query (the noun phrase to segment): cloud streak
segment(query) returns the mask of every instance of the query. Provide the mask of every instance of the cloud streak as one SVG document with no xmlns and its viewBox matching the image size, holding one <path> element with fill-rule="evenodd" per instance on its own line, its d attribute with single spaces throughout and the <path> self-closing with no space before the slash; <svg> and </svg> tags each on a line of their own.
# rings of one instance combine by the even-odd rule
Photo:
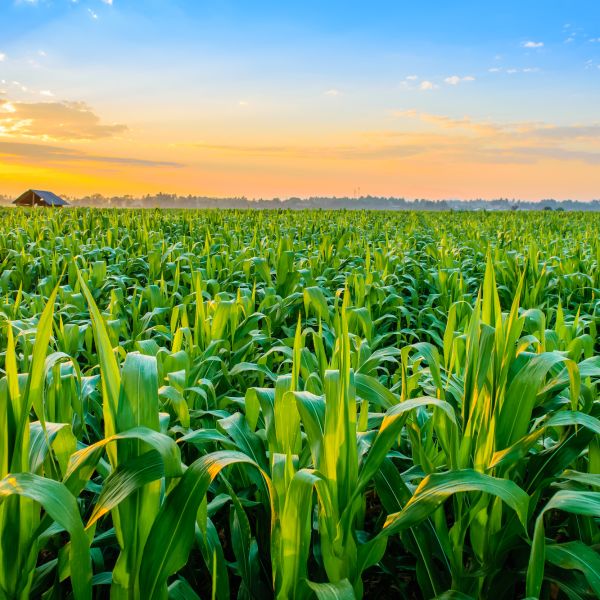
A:
<svg viewBox="0 0 600 600">
<path fill-rule="evenodd" d="M 110 156 L 90 154 L 74 149 L 51 145 L 32 143 L 0 141 L 0 158 L 20 163 L 24 160 L 33 163 L 69 163 L 76 162 L 105 163 L 117 165 L 125 165 L 145 167 L 184 167 L 184 164 L 177 162 L 148 160 L 132 157 Z"/>
<path fill-rule="evenodd" d="M 397 119 L 421 121 L 428 128 L 417 131 L 402 129 L 368 132 L 354 135 L 354 139 L 349 143 L 334 145 L 235 144 L 202 143 L 189 145 L 200 153 L 203 159 L 228 161 L 232 160 L 264 162 L 295 161 L 346 161 L 409 160 L 417 157 L 430 158 L 432 162 L 484 164 L 507 164 L 524 165 L 550 160 L 577 162 L 589 165 L 600 165 L 600 124 L 561 126 L 542 123 L 517 122 L 513 123 L 498 123 L 474 120 L 468 117 L 457 118 L 409 110 L 392 113 Z"/>
<path fill-rule="evenodd" d="M 411 144 L 420 144 L 435 148 L 434 152 L 441 152 L 449 159 L 457 159 L 477 162 L 526 164 L 546 160 L 574 161 L 592 165 L 600 164 L 600 123 L 587 124 L 559 125 L 530 122 L 496 123 L 489 121 L 477 121 L 468 117 L 456 118 L 410 110 L 391 113 L 397 118 L 420 121 L 433 127 L 433 132 L 418 132 L 414 134 L 400 131 L 396 134 L 388 132 L 382 137 L 410 140 Z"/>
</svg>

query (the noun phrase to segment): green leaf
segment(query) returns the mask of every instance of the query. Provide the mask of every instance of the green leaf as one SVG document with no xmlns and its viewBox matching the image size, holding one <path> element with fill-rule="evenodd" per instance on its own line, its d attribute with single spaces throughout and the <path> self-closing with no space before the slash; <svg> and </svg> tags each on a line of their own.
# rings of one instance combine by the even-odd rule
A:
<svg viewBox="0 0 600 600">
<path fill-rule="evenodd" d="M 168 596 L 169 600 L 200 600 L 200 598 L 194 591 L 188 582 L 184 578 L 179 578 L 169 586 L 168 591 Z"/>
<path fill-rule="evenodd" d="M 303 294 L 305 311 L 308 316 L 311 307 L 317 316 L 317 317 L 328 323 L 330 322 L 329 310 L 326 298 L 321 288 L 314 286 L 304 287 Z"/>
<path fill-rule="evenodd" d="M 280 518 L 280 532 L 278 556 L 274 557 L 277 570 L 275 585 L 277 598 L 283 600 L 289 598 L 295 598 L 300 599 L 308 596 L 303 589 L 307 575 L 307 563 L 309 556 L 311 536 L 311 519 L 313 490 L 322 478 L 312 470 L 302 469 L 293 476 L 287 490 L 283 512 Z"/>
<path fill-rule="evenodd" d="M 53 443 L 61 432 L 65 435 L 70 434 L 70 426 L 66 423 L 55 423 L 45 422 L 45 432 L 40 421 L 30 422 L 30 439 L 29 462 L 29 469 L 32 473 L 36 473 L 42 466 L 47 455 Z"/>
<path fill-rule="evenodd" d="M 431 406 L 444 412 L 450 422 L 456 429 L 457 425 L 455 414 L 451 405 L 445 401 L 430 397 L 422 397 L 404 401 L 392 407 L 387 411 L 369 452 L 360 471 L 354 497 L 359 495 L 375 474 L 405 424 L 408 413 L 420 407 Z"/>
<path fill-rule="evenodd" d="M 103 395 L 103 416 L 105 424 L 105 435 L 110 436 L 117 432 L 116 421 L 119 399 L 121 380 L 119 368 L 105 322 L 79 270 L 77 272 L 80 286 L 88 304 L 94 337 L 96 344 L 101 375 Z M 109 456 L 112 464 L 116 466 L 116 450 L 109 450 Z"/>
<path fill-rule="evenodd" d="M 356 598 L 353 588 L 348 579 L 344 579 L 335 583 L 318 583 L 307 581 L 308 586 L 312 589 L 319 600 L 355 600 Z"/>
<path fill-rule="evenodd" d="M 69 462 L 68 469 L 63 481 L 73 494 L 79 494 L 94 471 L 106 446 L 124 440 L 141 440 L 159 453 L 163 461 L 165 476 L 170 477 L 178 477 L 182 475 L 181 464 L 181 458 L 179 448 L 174 440 L 163 434 L 147 428 L 139 427 L 103 439 L 88 447 L 84 448 L 73 454 Z"/>
<path fill-rule="evenodd" d="M 560 490 L 550 499 L 538 516 L 536 520 L 529 564 L 527 569 L 526 586 L 528 596 L 539 597 L 544 577 L 544 565 L 546 557 L 544 518 L 545 513 L 551 510 L 561 510 L 573 514 L 600 518 L 600 492 L 588 492 L 568 490 Z"/>
<path fill-rule="evenodd" d="M 498 448 L 503 449 L 509 447 L 526 434 L 528 429 L 537 393 L 548 373 L 556 364 L 563 363 L 570 367 L 569 373 L 571 376 L 572 394 L 577 402 L 579 386 L 579 376 L 574 363 L 558 352 L 547 352 L 535 356 L 526 362 L 518 372 L 507 389 L 504 401 L 500 410 L 496 431 L 496 443 Z"/>
<path fill-rule="evenodd" d="M 77 600 L 91 599 L 92 591 L 92 572 L 89 548 L 89 541 L 83 527 L 76 500 L 62 483 L 32 474 L 24 473 L 18 473 L 4 477 L 0 482 L 0 503 L 10 496 L 15 495 L 29 498 L 40 504 L 52 519 L 69 533 L 71 542 L 69 558 L 72 586 L 74 595 Z"/>
<path fill-rule="evenodd" d="M 600 554 L 581 542 L 577 541 L 567 543 L 547 545 L 545 550 L 547 561 L 563 569 L 574 569 L 582 572 L 596 596 L 600 598 Z"/>
<path fill-rule="evenodd" d="M 135 456 L 120 464 L 104 483 L 101 494 L 96 502 L 92 513 L 86 527 L 90 528 L 96 521 L 117 506 L 134 492 L 150 482 L 158 480 L 164 476 L 164 463 L 160 454 L 155 449 L 139 456 Z"/>
<path fill-rule="evenodd" d="M 166 583 L 169 576 L 175 573 L 185 564 L 193 543 L 194 525 L 198 508 L 207 491 L 210 484 L 222 469 L 233 464 L 245 464 L 258 468 L 255 462 L 242 453 L 233 451 L 218 451 L 202 457 L 190 465 L 177 485 L 166 498 L 155 520 L 144 549 L 140 571 L 140 594 L 150 600 L 166 598 L 167 589 Z M 270 482 L 265 473 L 262 474 L 270 489 Z"/>
<path fill-rule="evenodd" d="M 496 478 L 468 469 L 428 475 L 416 489 L 414 494 L 402 511 L 388 516 L 380 535 L 392 535 L 419 523 L 429 516 L 451 495 L 464 492 L 480 492 L 499 497 L 510 507 L 515 511 L 524 528 L 526 527 L 529 501 L 528 495 L 516 484 L 509 480 Z"/>
</svg>

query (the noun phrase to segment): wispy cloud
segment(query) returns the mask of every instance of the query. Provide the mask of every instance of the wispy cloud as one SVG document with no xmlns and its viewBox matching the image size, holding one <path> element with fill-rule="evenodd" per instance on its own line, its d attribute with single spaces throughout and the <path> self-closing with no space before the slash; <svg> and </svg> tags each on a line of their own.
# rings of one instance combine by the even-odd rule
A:
<svg viewBox="0 0 600 600">
<path fill-rule="evenodd" d="M 423 80 L 419 85 L 419 89 L 422 91 L 429 91 L 437 89 L 439 86 L 436 84 L 428 80 Z"/>
<path fill-rule="evenodd" d="M 324 92 L 324 95 L 329 96 L 334 96 L 332 97 L 338 96 L 340 95 L 340 91 L 338 89 L 332 88 L 333 89 L 329 89 Z"/>
<path fill-rule="evenodd" d="M 521 44 L 523 46 L 521 47 L 532 49 L 536 48 L 540 48 L 544 46 L 544 43 L 539 41 L 526 41 Z"/>
<path fill-rule="evenodd" d="M 393 111 L 392 116 L 396 118 L 415 119 L 427 123 L 435 125 L 443 129 L 465 129 L 480 134 L 493 134 L 499 131 L 498 126 L 488 122 L 481 122 L 475 121 L 468 117 L 456 118 L 414 110 L 404 110 L 402 111 Z"/>
<path fill-rule="evenodd" d="M 444 80 L 447 84 L 455 86 L 463 82 L 470 82 L 475 81 L 475 77 L 471 76 L 464 76 L 462 77 L 455 75 L 447 77 Z"/>
<path fill-rule="evenodd" d="M 405 110 L 392 113 L 394 117 L 401 119 L 418 120 L 433 127 L 433 129 L 417 132 L 398 131 L 376 132 L 371 135 L 385 139 L 407 140 L 412 147 L 420 145 L 435 147 L 438 153 L 443 153 L 447 159 L 468 160 L 475 162 L 496 162 L 504 164 L 512 162 L 518 164 L 536 162 L 549 159 L 575 161 L 593 165 L 600 164 L 600 123 L 564 125 L 529 122 L 499 123 L 488 121 L 477 121 L 468 117 L 456 118 L 412 110 Z"/>
<path fill-rule="evenodd" d="M 406 158 L 424 153 L 427 149 L 420 144 L 398 143 L 391 144 L 387 143 L 382 144 L 378 142 L 366 143 L 362 140 L 355 143 L 332 145 L 295 145 L 291 146 L 281 145 L 208 144 L 206 143 L 194 144 L 190 146 L 208 155 L 212 155 L 278 159 L 287 159 L 292 158 L 296 160 L 315 159 L 350 160 L 376 160 L 386 158 Z"/>
<path fill-rule="evenodd" d="M 496 164 L 530 164 L 546 160 L 570 161 L 594 165 L 600 164 L 600 147 L 574 148 L 569 145 L 575 142 L 595 140 L 600 132 L 600 125 L 577 125 L 560 127 L 541 123 L 507 123 L 480 122 L 467 117 L 457 118 L 409 110 L 396 113 L 397 117 L 420 120 L 433 127 L 426 130 L 410 131 L 400 129 L 355 133 L 353 141 L 339 145 L 301 144 L 294 145 L 274 144 L 199 143 L 186 145 L 202 153 L 203 157 L 222 160 L 235 158 L 240 160 L 253 159 L 262 161 L 313 160 L 355 161 L 368 160 L 408 160 L 427 157 L 449 163 Z"/>
<path fill-rule="evenodd" d="M 537 67 L 529 67 L 519 68 L 511 67 L 507 68 L 493 67 L 488 69 L 488 73 L 505 73 L 510 75 L 518 73 L 533 73 L 540 72 L 540 69 Z"/>
<path fill-rule="evenodd" d="M 184 167 L 182 163 L 176 162 L 141 159 L 133 157 L 111 156 L 88 154 L 78 150 L 57 146 L 33 143 L 11 142 L 0 141 L 0 155 L 3 160 L 13 160 L 18 162 L 24 160 L 34 163 L 43 163 L 96 162 L 125 165 L 148 167 Z"/>
<path fill-rule="evenodd" d="M 399 87 L 405 90 L 412 90 L 416 89 L 415 85 L 419 79 L 419 76 L 413 74 L 407 76 L 399 83 Z"/>
</svg>

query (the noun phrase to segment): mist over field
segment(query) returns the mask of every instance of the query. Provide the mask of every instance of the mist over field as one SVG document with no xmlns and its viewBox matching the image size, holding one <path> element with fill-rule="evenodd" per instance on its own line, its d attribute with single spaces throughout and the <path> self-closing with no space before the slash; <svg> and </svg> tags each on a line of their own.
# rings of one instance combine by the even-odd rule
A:
<svg viewBox="0 0 600 600">
<path fill-rule="evenodd" d="M 107 208 L 176 208 L 203 209 L 207 208 L 299 210 L 310 209 L 339 210 L 406 210 L 429 211 L 455 210 L 462 211 L 485 210 L 489 211 L 524 210 L 557 210 L 600 211 L 600 200 L 584 202 L 575 200 L 551 200 L 527 201 L 501 198 L 496 200 L 479 199 L 475 200 L 437 200 L 417 199 L 407 200 L 403 198 L 366 196 L 348 198 L 328 197 L 256 199 L 238 198 L 216 198 L 189 195 L 161 194 L 154 195 L 106 197 L 100 194 L 80 197 L 64 196 L 73 206 Z M 0 205 L 10 205 L 14 199 L 8 195 L 0 196 Z"/>
</svg>

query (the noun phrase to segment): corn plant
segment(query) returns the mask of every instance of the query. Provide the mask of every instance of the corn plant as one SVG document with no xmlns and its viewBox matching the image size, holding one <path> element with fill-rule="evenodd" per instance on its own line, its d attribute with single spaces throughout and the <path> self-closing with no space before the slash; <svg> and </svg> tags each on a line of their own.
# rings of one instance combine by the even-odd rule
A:
<svg viewBox="0 0 600 600">
<path fill-rule="evenodd" d="M 64 210 L 60 213 L 3 208 L 0 247 L 0 598 L 54 597 L 304 599 L 391 597 L 591 599 L 600 596 L 600 405 L 598 393 L 600 378 L 600 221 L 596 213 L 398 213 L 303 211 Z"/>
</svg>

